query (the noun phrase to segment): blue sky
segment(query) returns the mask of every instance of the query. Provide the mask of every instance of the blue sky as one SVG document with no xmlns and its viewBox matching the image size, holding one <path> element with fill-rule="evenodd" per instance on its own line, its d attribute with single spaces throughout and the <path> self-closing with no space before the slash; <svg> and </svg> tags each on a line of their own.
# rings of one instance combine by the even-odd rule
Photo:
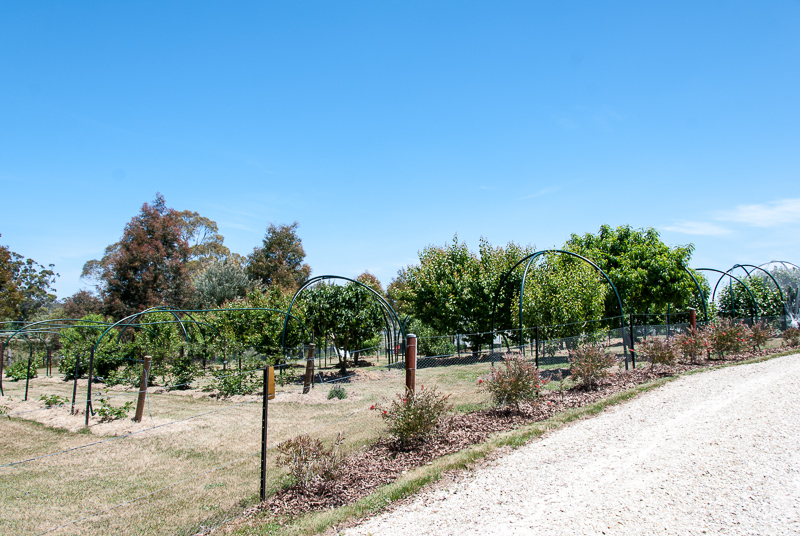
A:
<svg viewBox="0 0 800 536">
<path fill-rule="evenodd" d="M 696 244 L 693 266 L 726 269 L 736 262 L 759 264 L 778 258 L 800 264 L 800 38 L 800 2 L 749 2 L 364 2 L 38 2 L 0 2 L 0 185 L 4 201 L 0 211 L 0 243 L 59 271 L 58 295 L 65 298 L 85 285 L 78 279 L 82 265 L 120 237 L 125 223 L 160 191 L 171 208 L 193 210 L 216 221 L 230 250 L 244 255 L 260 244 L 268 224 L 297 222 L 313 274 L 356 275 L 368 269 L 386 284 L 427 245 L 450 242 L 455 234 L 476 251 L 481 235 L 496 245 L 512 241 L 544 248 L 561 245 L 573 233 L 596 232 L 601 224 L 657 228 L 668 245 Z"/>
</svg>

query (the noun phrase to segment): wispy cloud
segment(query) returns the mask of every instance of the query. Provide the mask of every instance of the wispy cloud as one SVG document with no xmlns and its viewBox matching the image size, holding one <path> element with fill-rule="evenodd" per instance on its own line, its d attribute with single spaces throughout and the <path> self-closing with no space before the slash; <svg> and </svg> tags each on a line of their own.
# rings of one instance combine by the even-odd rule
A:
<svg viewBox="0 0 800 536">
<path fill-rule="evenodd" d="M 663 227 L 664 230 L 679 233 L 693 235 L 698 235 L 717 236 L 730 234 L 732 231 L 715 223 L 707 222 L 682 221 L 670 226 Z"/>
<path fill-rule="evenodd" d="M 757 227 L 773 227 L 790 224 L 800 223 L 800 198 L 789 198 L 762 204 L 744 205 L 737 206 L 734 210 L 720 214 L 716 219 L 722 221 L 729 221 L 741 223 Z"/>
<path fill-rule="evenodd" d="M 521 200 L 525 200 L 534 198 L 542 196 L 547 194 L 556 192 L 556 191 L 560 190 L 560 187 L 551 187 L 549 188 L 545 188 L 536 193 L 520 198 Z"/>
</svg>

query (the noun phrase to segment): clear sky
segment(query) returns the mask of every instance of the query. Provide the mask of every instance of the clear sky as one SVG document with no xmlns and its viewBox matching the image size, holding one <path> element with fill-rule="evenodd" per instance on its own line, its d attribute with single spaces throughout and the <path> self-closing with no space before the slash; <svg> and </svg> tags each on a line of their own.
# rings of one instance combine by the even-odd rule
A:
<svg viewBox="0 0 800 536">
<path fill-rule="evenodd" d="M 260 244 L 268 224 L 297 222 L 312 274 L 356 275 L 368 269 L 386 284 L 428 244 L 446 244 L 456 234 L 476 251 L 481 235 L 496 245 L 512 241 L 544 248 L 561 245 L 573 233 L 596 232 L 602 223 L 657 228 L 668 245 L 696 244 L 693 266 L 726 269 L 737 262 L 758 264 L 778 258 L 800 264 L 800 3 L 796 1 L 739 2 L 349 1 L 4 2 L 0 1 L 0 243 L 43 264 L 55 263 L 58 295 L 63 298 L 85 286 L 79 278 L 82 265 L 120 237 L 125 224 L 160 191 L 172 209 L 193 210 L 216 221 L 230 250 L 244 255 Z"/>
</svg>

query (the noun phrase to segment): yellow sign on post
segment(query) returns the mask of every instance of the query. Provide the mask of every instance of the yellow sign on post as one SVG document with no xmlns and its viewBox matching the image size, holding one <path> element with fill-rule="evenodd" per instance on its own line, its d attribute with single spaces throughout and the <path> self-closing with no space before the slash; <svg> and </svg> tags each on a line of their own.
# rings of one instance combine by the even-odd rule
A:
<svg viewBox="0 0 800 536">
<path fill-rule="evenodd" d="M 267 399 L 271 400 L 275 398 L 275 375 L 273 366 L 268 366 L 267 389 Z"/>
</svg>

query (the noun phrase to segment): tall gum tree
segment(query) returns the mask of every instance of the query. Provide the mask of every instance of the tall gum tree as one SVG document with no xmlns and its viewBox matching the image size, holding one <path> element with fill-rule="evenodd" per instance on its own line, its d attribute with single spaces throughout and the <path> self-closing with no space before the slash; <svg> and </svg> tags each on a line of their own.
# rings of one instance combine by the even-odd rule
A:
<svg viewBox="0 0 800 536">
<path fill-rule="evenodd" d="M 98 267 L 103 284 L 101 291 L 106 313 L 118 318 L 158 305 L 166 305 L 179 308 L 185 307 L 189 302 L 192 294 L 187 265 L 191 251 L 185 238 L 180 213 L 167 207 L 163 196 L 158 192 L 152 204 L 144 203 L 139 214 L 126 224 L 121 241 L 107 249 L 109 256 L 102 261 L 89 261 Z"/>
</svg>

